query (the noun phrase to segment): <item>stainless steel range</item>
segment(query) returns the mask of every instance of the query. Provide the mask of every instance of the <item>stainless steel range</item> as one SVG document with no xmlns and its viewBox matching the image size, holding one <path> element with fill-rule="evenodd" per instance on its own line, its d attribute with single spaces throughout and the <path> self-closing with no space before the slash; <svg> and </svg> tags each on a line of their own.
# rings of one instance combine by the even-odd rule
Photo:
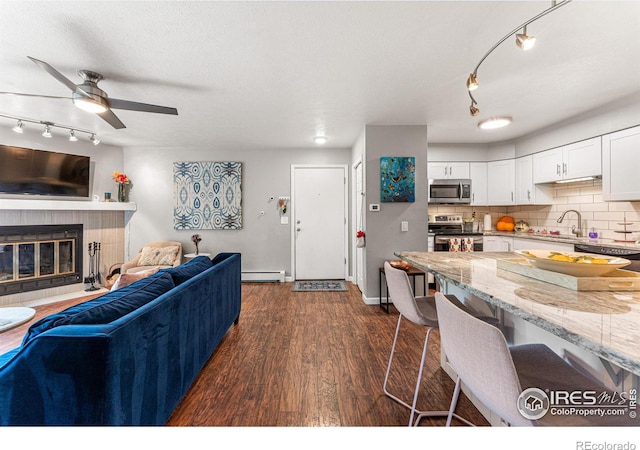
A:
<svg viewBox="0 0 640 450">
<path fill-rule="evenodd" d="M 455 238 L 462 241 L 466 238 L 472 238 L 473 242 L 473 251 L 483 251 L 482 233 L 473 231 L 465 231 L 465 223 L 461 214 L 439 214 L 435 215 L 429 215 L 428 230 L 428 251 L 450 251 L 450 239 Z"/>
</svg>

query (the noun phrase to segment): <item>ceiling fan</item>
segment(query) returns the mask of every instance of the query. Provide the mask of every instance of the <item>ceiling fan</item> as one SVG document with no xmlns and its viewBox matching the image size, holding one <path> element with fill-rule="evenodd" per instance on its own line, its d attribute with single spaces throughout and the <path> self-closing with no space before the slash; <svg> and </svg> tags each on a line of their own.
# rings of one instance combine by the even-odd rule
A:
<svg viewBox="0 0 640 450">
<path fill-rule="evenodd" d="M 119 129 L 126 128 L 123 122 L 113 113 L 112 109 L 117 109 L 165 114 L 178 115 L 177 108 L 168 107 L 111 98 L 101 89 L 96 85 L 104 77 L 98 73 L 88 70 L 79 70 L 78 74 L 84 81 L 79 84 L 75 84 L 46 62 L 28 56 L 28 58 L 72 91 L 71 99 L 76 106 L 83 110 L 97 114 L 114 128 Z M 1 94 L 48 98 L 69 99 L 69 97 L 62 97 L 43 95 L 7 92 L 0 92 Z"/>
</svg>

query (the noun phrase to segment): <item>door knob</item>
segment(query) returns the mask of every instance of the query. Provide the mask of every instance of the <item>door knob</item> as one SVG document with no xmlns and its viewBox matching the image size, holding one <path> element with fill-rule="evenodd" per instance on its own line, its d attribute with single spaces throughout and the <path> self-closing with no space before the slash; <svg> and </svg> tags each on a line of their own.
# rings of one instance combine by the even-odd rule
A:
<svg viewBox="0 0 640 450">
<path fill-rule="evenodd" d="M 299 232 L 300 230 L 301 232 L 301 227 L 300 229 L 299 227 L 295 230 Z"/>
</svg>

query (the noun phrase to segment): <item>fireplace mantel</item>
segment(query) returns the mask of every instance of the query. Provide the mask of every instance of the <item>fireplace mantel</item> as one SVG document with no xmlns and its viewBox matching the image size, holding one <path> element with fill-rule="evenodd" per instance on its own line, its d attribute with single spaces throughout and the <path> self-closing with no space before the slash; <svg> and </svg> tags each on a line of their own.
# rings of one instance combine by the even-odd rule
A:
<svg viewBox="0 0 640 450">
<path fill-rule="evenodd" d="M 137 207 L 135 203 L 131 202 L 126 203 L 114 202 L 75 201 L 63 200 L 18 199 L 0 199 L 0 210 L 59 210 L 118 211 L 136 211 Z"/>
</svg>

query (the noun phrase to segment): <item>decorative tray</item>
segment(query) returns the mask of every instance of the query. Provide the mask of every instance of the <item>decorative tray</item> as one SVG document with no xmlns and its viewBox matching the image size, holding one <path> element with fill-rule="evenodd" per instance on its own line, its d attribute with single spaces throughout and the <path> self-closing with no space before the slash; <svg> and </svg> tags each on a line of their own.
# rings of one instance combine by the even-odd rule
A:
<svg viewBox="0 0 640 450">
<path fill-rule="evenodd" d="M 640 273 L 621 269 L 617 269 L 600 276 L 582 277 L 578 277 L 570 275 L 537 268 L 532 266 L 526 258 L 514 258 L 510 259 L 503 259 L 497 260 L 497 268 L 501 269 L 552 284 L 577 291 L 640 291 Z"/>
</svg>

